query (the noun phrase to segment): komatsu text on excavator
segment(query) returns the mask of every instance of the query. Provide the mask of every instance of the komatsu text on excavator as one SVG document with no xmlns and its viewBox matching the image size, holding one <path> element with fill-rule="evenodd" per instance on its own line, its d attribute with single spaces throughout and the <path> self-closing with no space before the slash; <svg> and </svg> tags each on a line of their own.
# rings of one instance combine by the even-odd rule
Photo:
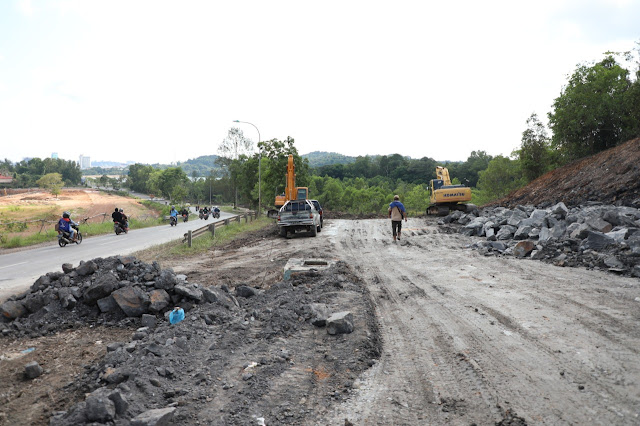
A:
<svg viewBox="0 0 640 426">
<path fill-rule="evenodd" d="M 430 204 L 426 211 L 428 215 L 434 215 L 445 216 L 449 214 L 450 210 L 460 210 L 465 212 L 469 212 L 477 208 L 474 204 L 462 204 L 471 200 L 471 189 L 463 185 L 452 185 L 449 175 L 448 169 L 437 165 L 436 170 L 436 179 L 430 180 Z"/>
<path fill-rule="evenodd" d="M 288 162 L 286 174 L 286 185 L 284 193 L 275 197 L 275 201 L 274 204 L 277 210 L 268 210 L 268 217 L 273 217 L 277 216 L 278 209 L 280 209 L 287 201 L 294 200 L 301 200 L 308 199 L 308 187 L 295 187 L 295 171 L 294 158 L 291 153 L 288 158 Z"/>
</svg>

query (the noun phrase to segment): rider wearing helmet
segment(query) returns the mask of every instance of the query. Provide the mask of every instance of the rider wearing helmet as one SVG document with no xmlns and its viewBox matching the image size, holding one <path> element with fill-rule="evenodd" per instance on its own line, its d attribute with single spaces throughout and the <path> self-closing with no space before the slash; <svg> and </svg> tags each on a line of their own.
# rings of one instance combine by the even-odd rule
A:
<svg viewBox="0 0 640 426">
<path fill-rule="evenodd" d="M 64 211 L 62 216 L 57 225 L 57 229 L 60 234 L 67 231 L 70 235 L 71 242 L 76 242 L 76 236 L 75 229 L 70 225 L 79 225 L 70 219 L 70 214 L 68 211 Z"/>
<path fill-rule="evenodd" d="M 129 225 L 128 222 L 128 218 L 125 214 L 122 208 L 121 209 L 120 207 L 119 212 L 121 215 L 121 222 L 120 222 L 125 232 L 128 232 Z"/>
<path fill-rule="evenodd" d="M 170 217 L 174 218 L 176 222 L 175 222 L 177 225 L 177 220 L 178 212 L 172 204 L 170 212 Z"/>
</svg>

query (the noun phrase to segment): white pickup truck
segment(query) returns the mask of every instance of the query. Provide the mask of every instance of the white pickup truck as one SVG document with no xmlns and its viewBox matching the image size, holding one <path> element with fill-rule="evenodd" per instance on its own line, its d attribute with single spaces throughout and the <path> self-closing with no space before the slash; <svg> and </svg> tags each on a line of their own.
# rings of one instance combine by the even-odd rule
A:
<svg viewBox="0 0 640 426">
<path fill-rule="evenodd" d="M 310 232 L 314 238 L 321 229 L 321 221 L 320 214 L 311 201 L 302 199 L 304 200 L 292 200 L 285 203 L 278 212 L 277 221 L 279 227 L 281 236 L 286 237 L 299 231 Z"/>
</svg>

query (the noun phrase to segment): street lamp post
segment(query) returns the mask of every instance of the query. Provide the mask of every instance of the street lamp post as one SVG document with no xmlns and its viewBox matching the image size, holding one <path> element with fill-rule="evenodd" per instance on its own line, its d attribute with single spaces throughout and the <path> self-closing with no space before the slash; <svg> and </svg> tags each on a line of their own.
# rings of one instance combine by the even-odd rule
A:
<svg viewBox="0 0 640 426">
<path fill-rule="evenodd" d="M 261 214 L 261 158 L 262 154 L 261 149 L 259 146 L 260 140 L 260 133 L 258 127 L 253 124 L 249 122 L 239 121 L 240 120 L 235 120 L 232 122 L 248 124 L 254 127 L 258 133 L 259 139 L 258 138 L 259 160 L 259 197 L 258 210 L 258 214 Z"/>
</svg>

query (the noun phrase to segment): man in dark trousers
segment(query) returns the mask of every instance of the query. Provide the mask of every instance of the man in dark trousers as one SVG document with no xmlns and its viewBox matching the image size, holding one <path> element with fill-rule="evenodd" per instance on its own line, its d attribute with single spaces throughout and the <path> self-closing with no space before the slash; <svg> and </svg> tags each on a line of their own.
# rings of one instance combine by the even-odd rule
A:
<svg viewBox="0 0 640 426">
<path fill-rule="evenodd" d="M 401 238 L 402 219 L 403 220 L 407 221 L 407 216 L 405 208 L 403 204 L 399 200 L 399 196 L 394 194 L 394 200 L 389 206 L 388 213 L 392 223 L 393 240 L 396 241 L 396 237 L 399 241 Z"/>
</svg>

